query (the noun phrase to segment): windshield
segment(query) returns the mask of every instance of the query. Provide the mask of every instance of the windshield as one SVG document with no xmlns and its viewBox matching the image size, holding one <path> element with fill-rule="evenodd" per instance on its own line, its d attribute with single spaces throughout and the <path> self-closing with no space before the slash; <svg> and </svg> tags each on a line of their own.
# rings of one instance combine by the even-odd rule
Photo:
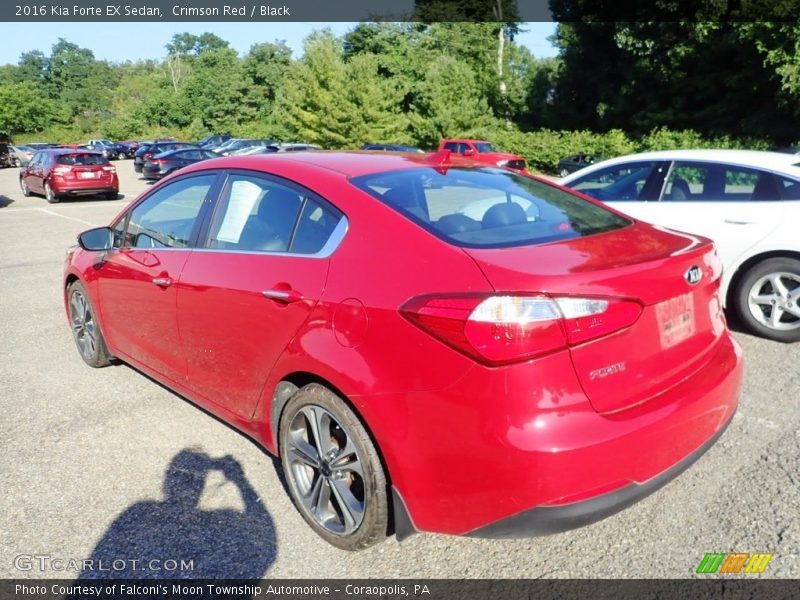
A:
<svg viewBox="0 0 800 600">
<path fill-rule="evenodd" d="M 608 210 L 551 185 L 507 171 L 491 168 L 464 168 L 436 169 L 431 167 L 368 175 L 352 179 L 351 183 L 390 206 L 444 240 L 457 246 L 483 248 L 521 246 L 586 236 L 629 226 L 630 221 Z"/>
</svg>

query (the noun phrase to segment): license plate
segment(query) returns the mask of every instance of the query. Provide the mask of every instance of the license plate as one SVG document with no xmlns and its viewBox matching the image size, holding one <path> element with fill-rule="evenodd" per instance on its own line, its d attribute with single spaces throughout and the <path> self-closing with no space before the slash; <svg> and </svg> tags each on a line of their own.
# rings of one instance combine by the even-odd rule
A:
<svg viewBox="0 0 800 600">
<path fill-rule="evenodd" d="M 694 335 L 696 330 L 696 320 L 693 293 L 689 292 L 680 296 L 674 297 L 655 306 L 659 330 L 661 347 L 665 349 L 676 345 Z"/>
<path fill-rule="evenodd" d="M 99 173 L 94 172 L 90 171 L 91 172 L 79 172 L 78 174 L 79 178 L 84 179 L 93 179 L 98 177 Z"/>
</svg>

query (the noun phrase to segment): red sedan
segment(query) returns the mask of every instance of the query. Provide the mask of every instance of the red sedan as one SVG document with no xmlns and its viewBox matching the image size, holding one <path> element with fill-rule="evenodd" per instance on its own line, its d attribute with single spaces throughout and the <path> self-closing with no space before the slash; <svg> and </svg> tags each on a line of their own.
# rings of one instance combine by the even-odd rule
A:
<svg viewBox="0 0 800 600">
<path fill-rule="evenodd" d="M 110 200 L 118 197 L 119 183 L 115 167 L 99 152 L 69 148 L 55 148 L 37 151 L 30 162 L 20 169 L 20 186 L 25 197 L 35 193 L 44 195 L 48 203 L 57 203 L 61 197 L 69 196 L 103 195 Z"/>
<path fill-rule="evenodd" d="M 430 156 L 316 152 L 216 159 L 188 167 L 156 184 L 106 227 L 85 231 L 68 256 L 64 281 L 65 308 L 81 356 L 90 366 L 105 366 L 116 356 L 245 432 L 281 458 L 291 495 L 301 515 L 324 539 L 343 549 L 363 549 L 393 532 L 401 539 L 417 530 L 491 538 L 551 533 L 587 524 L 617 512 L 670 481 L 706 451 L 722 433 L 736 409 L 741 379 L 741 351 L 727 330 L 719 297 L 720 263 L 710 241 L 637 222 L 594 201 L 547 182 L 440 153 Z"/>
</svg>

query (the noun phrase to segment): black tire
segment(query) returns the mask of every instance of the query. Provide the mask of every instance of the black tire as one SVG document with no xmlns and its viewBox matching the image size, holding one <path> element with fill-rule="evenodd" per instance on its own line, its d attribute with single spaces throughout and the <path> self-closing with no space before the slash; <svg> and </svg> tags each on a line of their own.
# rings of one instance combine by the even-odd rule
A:
<svg viewBox="0 0 800 600">
<path fill-rule="evenodd" d="M 90 366 L 96 368 L 107 366 L 112 358 L 99 325 L 96 319 L 96 313 L 84 286 L 79 281 L 75 281 L 67 287 L 69 317 L 74 340 L 81 358 Z"/>
<path fill-rule="evenodd" d="M 26 182 L 25 182 L 23 178 L 20 178 L 20 185 L 23 196 L 27 197 L 31 197 L 31 193 L 29 188 Z"/>
<path fill-rule="evenodd" d="M 119 197 L 117 192 L 106 192 L 104 195 L 105 199 L 110 200 L 115 200 Z"/>
<path fill-rule="evenodd" d="M 800 289 L 800 260 L 781 257 L 768 259 L 756 264 L 746 271 L 739 280 L 733 295 L 734 310 L 744 326 L 755 335 L 778 341 L 788 343 L 800 341 L 800 317 L 791 311 L 797 312 L 800 301 L 796 291 Z M 771 281 L 773 277 L 778 277 L 782 283 L 777 291 Z M 772 326 L 772 316 L 778 309 L 778 326 Z M 754 301 L 751 303 L 751 292 Z"/>
<path fill-rule="evenodd" d="M 284 408 L 279 427 L 279 452 L 290 495 L 299 512 L 316 533 L 335 547 L 350 551 L 365 549 L 385 539 L 388 534 L 389 516 L 388 486 L 381 460 L 369 435 L 357 416 L 343 400 L 323 385 L 309 384 L 297 391 Z M 313 468 L 307 460 L 300 460 L 299 444 L 317 457 L 318 466 Z M 321 444 L 314 439 L 315 426 L 317 431 L 323 430 Z M 309 413 L 321 416 L 313 424 Z M 345 513 L 346 504 L 354 508 Z M 327 454 L 318 451 L 329 447 Z"/>
<path fill-rule="evenodd" d="M 58 203 L 59 199 L 53 191 L 49 183 L 50 182 L 45 182 L 44 187 L 44 193 L 46 201 L 51 204 Z"/>
</svg>

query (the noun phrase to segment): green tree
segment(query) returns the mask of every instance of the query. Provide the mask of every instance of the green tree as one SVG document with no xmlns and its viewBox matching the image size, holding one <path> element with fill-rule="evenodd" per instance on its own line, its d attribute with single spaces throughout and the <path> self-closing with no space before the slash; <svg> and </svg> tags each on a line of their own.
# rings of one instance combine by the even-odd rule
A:
<svg viewBox="0 0 800 600">
<path fill-rule="evenodd" d="M 53 101 L 45 97 L 40 88 L 34 82 L 21 82 L 0 86 L 0 132 L 6 132 L 12 134 L 37 132 L 58 121 L 62 115 Z"/>
</svg>

